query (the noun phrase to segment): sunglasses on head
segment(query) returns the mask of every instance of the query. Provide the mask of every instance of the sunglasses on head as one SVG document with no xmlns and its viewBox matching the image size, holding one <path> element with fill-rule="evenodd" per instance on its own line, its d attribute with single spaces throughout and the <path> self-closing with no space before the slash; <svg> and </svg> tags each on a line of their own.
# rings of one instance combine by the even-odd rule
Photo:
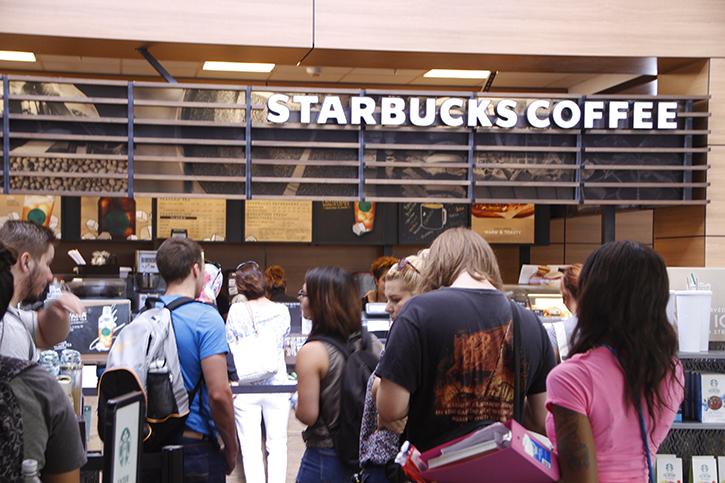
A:
<svg viewBox="0 0 725 483">
<path fill-rule="evenodd" d="M 251 260 L 240 263 L 235 269 L 235 272 L 238 271 L 242 270 L 244 267 L 249 266 L 259 269 L 259 264 L 255 261 Z"/>
<path fill-rule="evenodd" d="M 408 267 L 412 268 L 417 274 L 420 274 L 419 270 L 406 258 L 402 258 L 404 259 L 400 259 L 397 265 L 398 270 L 401 271 Z"/>
</svg>

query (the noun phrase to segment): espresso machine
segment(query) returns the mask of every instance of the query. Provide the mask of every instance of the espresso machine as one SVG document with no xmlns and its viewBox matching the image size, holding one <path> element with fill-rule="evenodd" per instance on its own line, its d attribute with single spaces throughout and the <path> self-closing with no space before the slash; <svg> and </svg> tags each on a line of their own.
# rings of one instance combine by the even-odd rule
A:
<svg viewBox="0 0 725 483">
<path fill-rule="evenodd" d="M 134 313 L 138 313 L 144 308 L 147 298 L 152 297 L 159 297 L 164 294 L 166 287 L 165 283 L 159 273 L 156 261 L 156 250 L 137 250 L 135 258 L 134 289 L 133 309 Z"/>
</svg>

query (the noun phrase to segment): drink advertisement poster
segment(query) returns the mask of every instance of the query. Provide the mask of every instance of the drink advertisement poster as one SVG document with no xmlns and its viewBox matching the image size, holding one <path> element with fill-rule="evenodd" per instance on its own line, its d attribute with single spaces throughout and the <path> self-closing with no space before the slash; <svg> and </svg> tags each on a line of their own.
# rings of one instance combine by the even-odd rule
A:
<svg viewBox="0 0 725 483">
<path fill-rule="evenodd" d="M 418 203 L 405 203 L 400 205 L 399 214 L 399 244 L 428 245 L 441 233 L 449 228 L 469 226 L 469 207 L 464 204 Z"/>
<path fill-rule="evenodd" d="M 33 195 L 0 195 L 0 227 L 8 220 L 20 220 L 31 221 L 49 228 L 53 231 L 57 238 L 61 238 L 61 198 L 57 196 Z"/>
<path fill-rule="evenodd" d="M 535 208 L 534 204 L 486 204 L 476 203 L 471 206 L 471 228 L 478 233 L 491 244 L 533 244 L 535 239 L 535 220 L 534 216 Z"/>
<path fill-rule="evenodd" d="M 152 198 L 138 198 L 134 199 L 113 197 L 81 197 L 81 239 L 88 240 L 152 240 Z"/>
<path fill-rule="evenodd" d="M 341 201 L 323 201 L 314 203 L 314 224 L 313 239 L 315 243 L 328 244 L 350 244 L 373 245 L 397 244 L 397 205 L 389 203 L 381 203 L 366 201 L 357 202 Z"/>
<path fill-rule="evenodd" d="M 109 299 L 105 300 L 83 300 L 84 310 L 82 314 L 70 314 L 70 331 L 66 340 L 54 348 L 57 350 L 74 349 L 83 354 L 90 354 L 108 352 L 117 335 L 131 320 L 131 304 L 129 300 L 123 299 Z"/>
</svg>

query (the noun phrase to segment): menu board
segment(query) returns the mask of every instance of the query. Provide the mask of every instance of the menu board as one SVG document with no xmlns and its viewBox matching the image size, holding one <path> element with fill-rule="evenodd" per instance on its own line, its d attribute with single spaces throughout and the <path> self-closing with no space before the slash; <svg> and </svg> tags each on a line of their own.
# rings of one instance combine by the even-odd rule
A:
<svg viewBox="0 0 725 483">
<path fill-rule="evenodd" d="M 397 243 L 397 205 L 390 203 L 330 201 L 323 201 L 314 203 L 314 243 L 331 244 L 357 244 L 380 245 Z"/>
<path fill-rule="evenodd" d="M 288 201 L 266 200 L 251 200 L 245 202 L 245 241 L 252 242 L 312 242 L 312 202 L 292 200 Z"/>
<path fill-rule="evenodd" d="M 399 209 L 399 244 L 411 244 L 426 245 L 433 241 L 439 234 L 450 228 L 468 226 L 469 220 L 469 210 L 467 205 L 463 204 L 419 203 L 402 203 Z"/>
<path fill-rule="evenodd" d="M 535 235 L 535 221 L 534 216 L 535 208 L 534 204 L 472 204 L 471 209 L 471 228 L 482 236 L 491 244 L 533 244 Z"/>
<path fill-rule="evenodd" d="M 123 328 L 131 322 L 131 302 L 126 299 L 107 299 L 105 300 L 81 300 L 84 307 L 83 314 L 70 314 L 70 331 L 66 340 L 54 348 L 58 350 L 68 348 L 77 350 L 83 354 L 106 352 L 110 349 L 114 339 Z"/>
<path fill-rule="evenodd" d="M 47 227 L 53 231 L 57 238 L 61 238 L 61 199 L 59 196 L 29 195 L 0 195 L 0 226 L 9 220 L 22 220 L 31 221 Z"/>
<path fill-rule="evenodd" d="M 104 240 L 152 240 L 152 198 L 137 198 L 133 199 L 109 197 L 81 197 L 81 239 L 91 240 L 95 239 Z"/>
<path fill-rule="evenodd" d="M 173 229 L 186 230 L 189 238 L 198 241 L 224 241 L 226 234 L 226 201 L 222 199 L 180 198 L 159 198 L 157 202 L 157 237 L 162 238 L 169 238 Z"/>
</svg>

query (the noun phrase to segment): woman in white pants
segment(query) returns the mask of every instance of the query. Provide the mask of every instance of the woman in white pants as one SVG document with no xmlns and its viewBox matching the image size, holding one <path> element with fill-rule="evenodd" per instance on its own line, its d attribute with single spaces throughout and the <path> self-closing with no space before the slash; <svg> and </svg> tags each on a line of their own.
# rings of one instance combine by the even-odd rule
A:
<svg viewBox="0 0 725 483">
<path fill-rule="evenodd" d="M 289 393 L 269 394 L 237 394 L 234 401 L 236 421 L 244 468 L 246 483 L 284 483 L 286 479 L 287 453 L 287 426 L 290 409 Z M 235 275 L 238 292 L 246 297 L 247 301 L 231 304 L 227 320 L 227 337 L 230 345 L 243 338 L 252 336 L 256 333 L 275 338 L 277 345 L 278 370 L 274 375 L 251 384 L 260 385 L 286 384 L 287 374 L 283 347 L 284 337 L 290 332 L 290 315 L 286 306 L 269 300 L 266 296 L 266 285 L 264 276 L 258 264 L 252 260 L 237 266 Z M 268 474 L 266 481 L 261 443 L 261 425 L 263 419 L 266 430 L 265 446 L 268 454 L 267 461 Z M 235 359 L 238 368 L 243 365 Z"/>
</svg>

